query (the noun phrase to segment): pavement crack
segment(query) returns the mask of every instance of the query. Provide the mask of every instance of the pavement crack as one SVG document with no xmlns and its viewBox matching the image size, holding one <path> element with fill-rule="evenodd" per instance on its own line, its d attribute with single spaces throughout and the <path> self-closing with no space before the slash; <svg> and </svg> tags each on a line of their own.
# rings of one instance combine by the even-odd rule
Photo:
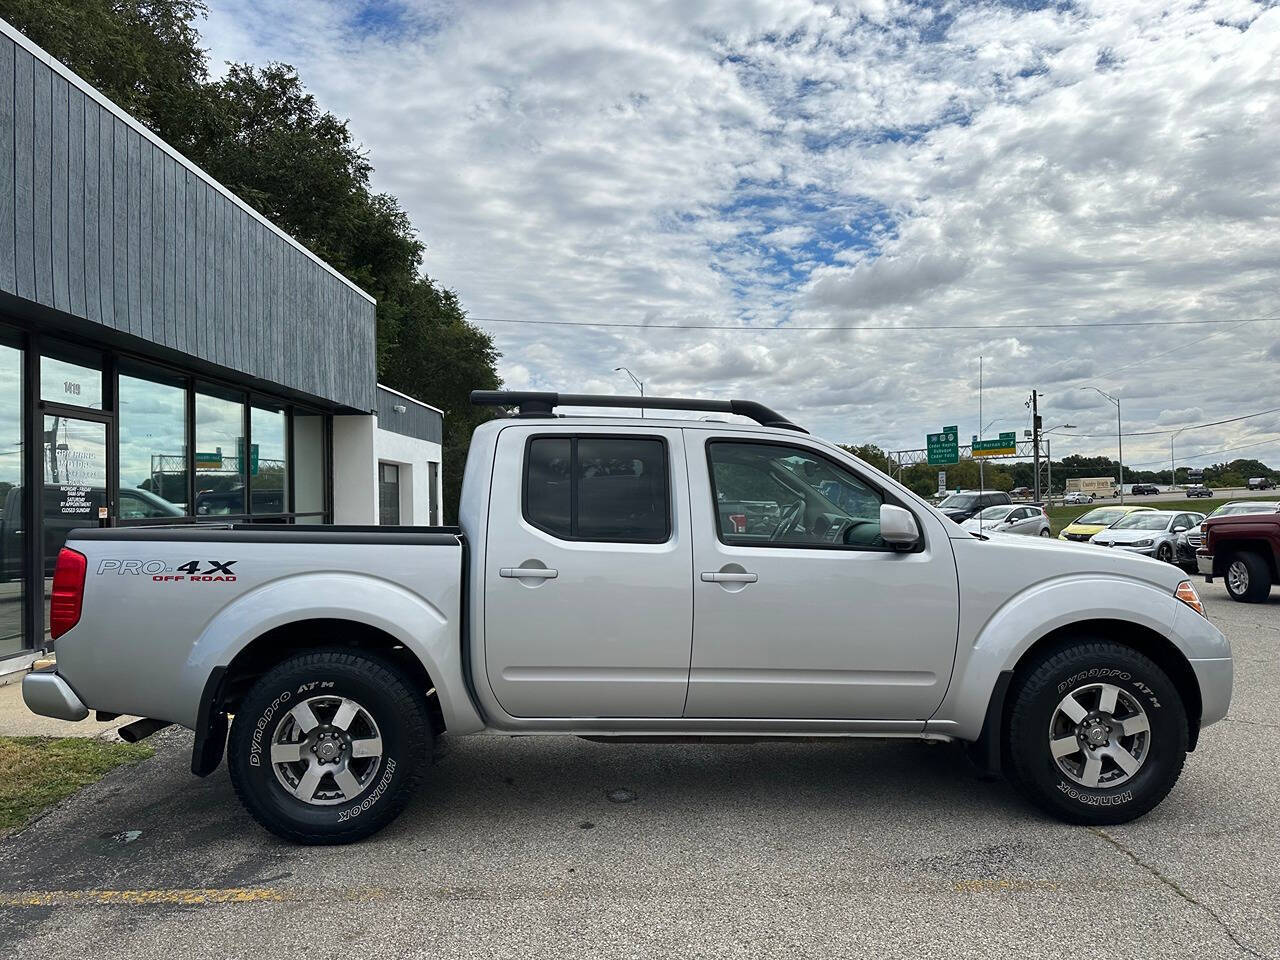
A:
<svg viewBox="0 0 1280 960">
<path fill-rule="evenodd" d="M 1256 721 L 1233 717 L 1223 717 L 1224 722 L 1236 723 L 1259 727 L 1274 729 L 1280 729 L 1280 723 L 1272 723 Z"/>
<path fill-rule="evenodd" d="M 1231 942 L 1246 954 L 1259 960 L 1266 960 L 1264 955 L 1246 945 L 1219 914 L 1209 906 L 1195 897 L 1175 880 L 1164 873 L 1157 867 L 1144 861 L 1124 844 L 1101 828 L 1095 826 L 1089 828 L 1094 834 L 1100 837 L 1124 855 L 1137 866 L 1147 872 L 1171 890 L 1184 901 L 1202 911 L 1214 921 Z"/>
</svg>

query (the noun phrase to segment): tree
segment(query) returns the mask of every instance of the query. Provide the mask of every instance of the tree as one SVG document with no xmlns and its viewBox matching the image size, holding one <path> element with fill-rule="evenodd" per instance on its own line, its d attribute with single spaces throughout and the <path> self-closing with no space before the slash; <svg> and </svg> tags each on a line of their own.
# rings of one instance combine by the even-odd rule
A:
<svg viewBox="0 0 1280 960">
<path fill-rule="evenodd" d="M 206 12 L 201 0 L 0 0 L 0 15 L 134 116 L 184 153 L 192 151 L 205 137 L 208 117 L 207 60 L 193 21 Z"/>
</svg>

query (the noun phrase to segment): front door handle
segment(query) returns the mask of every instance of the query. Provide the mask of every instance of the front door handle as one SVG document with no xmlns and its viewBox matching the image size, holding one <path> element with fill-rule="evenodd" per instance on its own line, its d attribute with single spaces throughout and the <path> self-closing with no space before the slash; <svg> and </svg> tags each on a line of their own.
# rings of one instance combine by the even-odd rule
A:
<svg viewBox="0 0 1280 960">
<path fill-rule="evenodd" d="M 700 574 L 702 582 L 735 583 L 756 583 L 759 579 L 757 574 L 748 572 L 719 572 L 705 571 Z"/>
<path fill-rule="evenodd" d="M 558 570 L 547 568 L 519 567 L 501 567 L 498 574 L 504 578 L 529 579 L 553 579 L 558 577 Z"/>
</svg>

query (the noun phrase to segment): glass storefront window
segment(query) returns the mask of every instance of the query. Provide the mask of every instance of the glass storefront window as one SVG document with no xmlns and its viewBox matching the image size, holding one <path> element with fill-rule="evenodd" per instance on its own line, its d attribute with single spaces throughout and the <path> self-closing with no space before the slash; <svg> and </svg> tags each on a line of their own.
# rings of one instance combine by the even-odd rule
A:
<svg viewBox="0 0 1280 960">
<path fill-rule="evenodd" d="M 194 512 L 197 517 L 243 514 L 245 509 L 244 419 L 244 404 L 238 401 L 198 390 L 195 397 L 196 433 L 194 455 L 196 490 Z"/>
<path fill-rule="evenodd" d="M 295 409 L 293 420 L 294 511 L 298 514 L 312 514 L 306 517 L 299 516 L 297 523 L 322 523 L 325 506 L 325 420 L 323 416 Z"/>
<path fill-rule="evenodd" d="M 257 514 L 279 514 L 287 511 L 287 422 L 284 410 L 253 406 L 251 412 L 249 471 L 250 476 L 251 512 Z"/>
<path fill-rule="evenodd" d="M 119 378 L 119 448 L 118 465 L 119 493 L 118 516 L 122 519 L 150 519 L 187 516 L 186 413 L 186 390 L 181 386 L 121 374 Z"/>
<path fill-rule="evenodd" d="M 19 653 L 26 645 L 23 638 L 25 543 L 21 489 L 23 473 L 22 409 L 22 351 L 0 344 L 0 657 Z"/>
<path fill-rule="evenodd" d="M 40 394 L 43 401 L 69 404 L 102 410 L 103 400 L 103 376 L 100 368 L 87 366 L 48 356 L 42 356 L 40 363 Z"/>
</svg>

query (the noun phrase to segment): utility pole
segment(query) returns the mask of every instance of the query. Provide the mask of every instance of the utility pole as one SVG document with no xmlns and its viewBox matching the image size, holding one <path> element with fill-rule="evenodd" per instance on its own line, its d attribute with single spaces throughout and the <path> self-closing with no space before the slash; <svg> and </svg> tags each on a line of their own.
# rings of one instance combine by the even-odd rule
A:
<svg viewBox="0 0 1280 960">
<path fill-rule="evenodd" d="M 983 382 L 983 358 L 980 354 L 979 389 L 979 430 L 977 439 L 982 440 L 983 424 L 983 409 L 982 404 Z M 971 459 L 978 459 L 980 474 L 980 493 L 984 492 L 985 487 L 984 468 L 984 459 L 974 457 L 971 445 Z"/>
<path fill-rule="evenodd" d="M 1041 417 L 1038 413 L 1038 391 L 1033 388 L 1028 404 L 1032 412 L 1033 467 L 1033 500 L 1037 501 L 1041 500 L 1040 493 L 1040 434 L 1042 423 Z"/>
</svg>

